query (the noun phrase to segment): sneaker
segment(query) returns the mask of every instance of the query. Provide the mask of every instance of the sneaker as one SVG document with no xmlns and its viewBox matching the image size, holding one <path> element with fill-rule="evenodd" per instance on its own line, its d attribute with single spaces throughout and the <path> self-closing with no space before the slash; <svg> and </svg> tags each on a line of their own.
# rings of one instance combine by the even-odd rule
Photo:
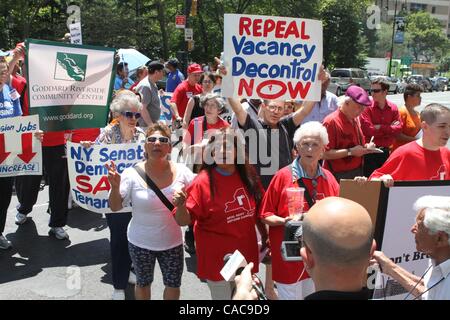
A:
<svg viewBox="0 0 450 320">
<path fill-rule="evenodd" d="M 27 215 L 23 214 L 19 212 L 18 211 L 15 217 L 15 224 L 17 225 L 21 225 L 28 221 Z"/>
<path fill-rule="evenodd" d="M 114 289 L 112 296 L 112 300 L 125 300 L 125 291 L 120 289 Z"/>
<path fill-rule="evenodd" d="M 62 227 L 53 227 L 55 228 L 51 228 L 48 233 L 50 234 L 48 235 L 53 235 L 58 239 L 60 240 L 69 239 L 69 235 L 66 232 Z"/>
<path fill-rule="evenodd" d="M 195 255 L 196 253 L 196 251 L 194 243 L 188 242 L 185 241 L 184 244 L 184 250 L 188 253 L 192 255 Z"/>
<path fill-rule="evenodd" d="M 136 276 L 134 272 L 130 271 L 129 276 L 128 283 L 134 285 L 136 284 Z"/>
<path fill-rule="evenodd" d="M 2 249 L 6 250 L 12 248 L 12 243 L 8 240 L 1 234 L 0 235 L 0 249 Z"/>
</svg>

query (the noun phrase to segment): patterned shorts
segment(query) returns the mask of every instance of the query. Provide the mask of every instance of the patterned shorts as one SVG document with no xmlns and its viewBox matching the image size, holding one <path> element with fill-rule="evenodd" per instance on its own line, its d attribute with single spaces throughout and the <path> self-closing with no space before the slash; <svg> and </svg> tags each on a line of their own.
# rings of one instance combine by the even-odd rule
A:
<svg viewBox="0 0 450 320">
<path fill-rule="evenodd" d="M 163 251 L 154 251 L 138 247 L 129 242 L 129 251 L 131 259 L 132 260 L 136 276 L 136 284 L 140 287 L 149 286 L 153 281 L 155 264 L 157 258 L 163 277 L 163 282 L 166 287 L 177 288 L 181 287 L 181 281 L 184 264 L 184 253 L 182 245 Z"/>
</svg>

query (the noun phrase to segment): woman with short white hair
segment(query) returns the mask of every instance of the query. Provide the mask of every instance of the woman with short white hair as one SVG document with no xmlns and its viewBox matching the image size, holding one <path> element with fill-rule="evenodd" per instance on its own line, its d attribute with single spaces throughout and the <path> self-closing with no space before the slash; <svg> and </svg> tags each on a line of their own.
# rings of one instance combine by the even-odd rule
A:
<svg viewBox="0 0 450 320">
<path fill-rule="evenodd" d="M 265 224 L 269 225 L 269 235 L 272 251 L 273 280 L 277 283 L 278 295 L 281 300 L 287 300 L 302 299 L 314 291 L 314 286 L 305 269 L 302 262 L 286 262 L 282 259 L 280 249 L 284 234 L 284 225 L 293 218 L 289 213 L 287 188 L 304 187 L 303 213 L 307 211 L 317 201 L 330 196 L 339 196 L 339 186 L 332 173 L 321 166 L 319 161 L 323 156 L 328 140 L 327 129 L 319 122 L 313 121 L 304 124 L 296 131 L 293 139 L 298 156 L 291 164 L 278 171 L 272 180 L 263 198 L 260 213 L 260 217 Z"/>
<path fill-rule="evenodd" d="M 381 251 L 374 251 L 372 263 L 378 263 L 383 273 L 389 275 L 407 290 L 408 294 L 405 298 L 428 300 L 450 300 L 450 197 L 438 196 L 423 196 L 414 203 L 413 208 L 417 214 L 415 224 L 411 227 L 411 231 L 414 235 L 416 244 L 416 250 L 430 256 L 429 266 L 422 275 L 415 275 L 397 265 Z"/>
</svg>

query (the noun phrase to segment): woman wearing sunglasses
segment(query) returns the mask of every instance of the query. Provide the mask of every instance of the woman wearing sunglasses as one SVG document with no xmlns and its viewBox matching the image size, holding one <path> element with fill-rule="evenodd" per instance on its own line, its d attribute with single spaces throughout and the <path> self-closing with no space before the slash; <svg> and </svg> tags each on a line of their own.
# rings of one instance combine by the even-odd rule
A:
<svg viewBox="0 0 450 320">
<path fill-rule="evenodd" d="M 130 94 L 120 94 L 113 100 L 110 106 L 110 110 L 116 117 L 117 121 L 109 125 L 102 129 L 100 134 L 95 141 L 96 144 L 115 144 L 145 142 L 145 134 L 143 130 L 136 126 L 138 120 L 142 109 L 142 105 L 134 93 Z M 114 289 L 112 297 L 113 300 L 125 300 L 125 289 L 128 284 L 130 276 L 135 277 L 130 273 L 131 267 L 131 259 L 128 251 L 127 228 L 132 216 L 131 212 L 117 214 L 105 214 L 107 222 L 110 232 L 110 245 L 112 265 L 112 277 Z M 88 141 L 83 141 L 81 144 L 87 148 L 93 143 Z"/>
<path fill-rule="evenodd" d="M 205 115 L 205 111 L 201 104 L 201 98 L 208 94 L 212 92 L 215 85 L 216 79 L 215 75 L 209 72 L 201 74 L 200 83 L 202 86 L 202 93 L 198 95 L 192 96 L 189 100 L 186 109 L 183 120 L 183 128 L 187 128 L 190 123 L 192 119 L 203 116 Z"/>
<path fill-rule="evenodd" d="M 170 139 L 171 133 L 167 126 L 160 124 L 152 124 L 147 131 L 145 147 L 146 160 L 138 164 L 133 168 L 126 169 L 121 175 L 117 173 L 114 163 L 108 166 L 108 176 L 111 186 L 111 190 L 109 199 L 111 209 L 116 212 L 131 201 L 132 205 L 132 217 L 128 230 L 128 243 L 130 255 L 135 269 L 136 275 L 135 298 L 141 300 L 149 300 L 151 296 L 151 288 L 156 260 L 158 260 L 161 270 L 165 287 L 163 298 L 167 300 L 179 299 L 182 274 L 184 265 L 182 232 L 171 212 L 173 205 L 163 203 L 172 199 L 175 190 L 181 190 L 192 182 L 194 175 L 185 165 L 168 161 L 168 155 L 172 149 Z M 157 192 L 152 189 L 152 183 Z M 119 216 L 123 213 L 119 213 L 114 216 Z M 163 193 L 158 195 L 157 191 Z"/>
<path fill-rule="evenodd" d="M 197 274 L 200 279 L 206 279 L 211 292 L 212 300 L 230 300 L 233 282 L 225 282 L 220 272 L 224 264 L 224 256 L 238 249 L 243 255 L 247 262 L 253 262 L 255 266 L 252 272 L 257 273 L 259 264 L 257 239 L 255 227 L 257 223 L 256 213 L 263 195 L 262 187 L 255 170 L 249 163 L 242 145 L 238 141 L 236 133 L 228 128 L 222 128 L 211 137 L 206 147 L 203 165 L 199 174 L 186 191 L 178 191 L 174 194 L 175 218 L 179 225 L 183 226 L 193 223 L 197 252 Z M 263 226 L 260 222 L 258 226 L 263 238 L 268 238 Z"/>
</svg>

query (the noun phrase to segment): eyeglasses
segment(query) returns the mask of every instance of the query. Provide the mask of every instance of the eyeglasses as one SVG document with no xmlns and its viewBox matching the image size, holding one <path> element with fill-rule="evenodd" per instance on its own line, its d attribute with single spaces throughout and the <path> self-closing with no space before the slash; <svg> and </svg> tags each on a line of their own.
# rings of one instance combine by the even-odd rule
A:
<svg viewBox="0 0 450 320">
<path fill-rule="evenodd" d="M 267 107 L 269 111 L 273 112 L 277 111 L 280 112 L 284 112 L 284 106 L 271 105 L 267 105 L 269 106 Z"/>
<path fill-rule="evenodd" d="M 202 83 L 205 84 L 210 84 L 213 82 L 210 80 L 203 80 Z"/>
<path fill-rule="evenodd" d="M 149 136 L 151 137 L 147 137 L 146 141 L 149 143 L 154 143 L 158 140 L 160 143 L 164 144 L 168 144 L 170 140 L 168 137 L 161 136 L 159 137 Z"/>
<path fill-rule="evenodd" d="M 125 112 L 121 112 L 121 114 L 127 118 L 132 119 L 134 117 L 135 119 L 139 119 L 141 117 L 141 113 L 137 112 L 134 112 L 129 111 Z"/>
<path fill-rule="evenodd" d="M 304 142 L 300 144 L 300 148 L 305 149 L 310 149 L 308 148 L 315 149 L 319 147 L 319 144 L 317 143 L 308 143 Z"/>
<path fill-rule="evenodd" d="M 371 92 L 374 93 L 378 93 L 384 91 L 383 89 L 371 89 Z"/>
</svg>

